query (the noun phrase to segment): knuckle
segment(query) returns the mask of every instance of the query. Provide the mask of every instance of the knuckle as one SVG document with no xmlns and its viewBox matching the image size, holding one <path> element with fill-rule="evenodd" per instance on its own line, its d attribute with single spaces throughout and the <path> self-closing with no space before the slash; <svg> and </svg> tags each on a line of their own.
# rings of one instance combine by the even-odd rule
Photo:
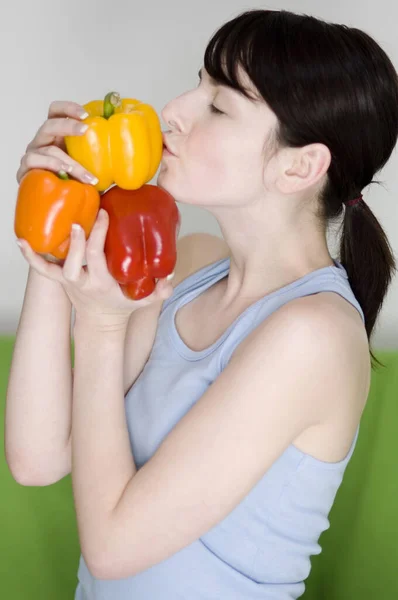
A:
<svg viewBox="0 0 398 600">
<path fill-rule="evenodd" d="M 59 123 L 59 119 L 55 118 L 51 118 L 46 120 L 42 125 L 39 130 L 36 136 L 36 143 L 42 139 L 46 139 L 50 136 L 56 135 L 57 131 L 57 123 Z"/>
<path fill-rule="evenodd" d="M 46 122 L 45 120 L 38 129 L 34 138 L 32 141 L 36 141 L 41 138 L 42 135 L 45 134 L 50 122 L 47 118 Z"/>
<path fill-rule="evenodd" d="M 31 168 L 34 166 L 35 162 L 35 156 L 33 152 L 27 152 L 22 159 L 22 164 L 26 167 Z"/>
<path fill-rule="evenodd" d="M 41 147 L 37 149 L 37 152 L 41 154 L 47 155 L 51 154 L 51 146 L 41 146 Z"/>
<path fill-rule="evenodd" d="M 39 149 L 39 152 L 42 154 L 49 156 L 58 156 L 59 152 L 58 153 L 59 149 L 55 146 L 51 145 L 47 146 L 44 146 Z"/>
<path fill-rule="evenodd" d="M 57 172 L 62 169 L 62 164 L 59 160 L 59 159 L 51 157 L 46 157 L 42 162 L 43 167 L 52 171 Z"/>
<path fill-rule="evenodd" d="M 40 141 L 41 134 L 39 129 L 36 134 L 33 138 L 27 145 L 25 149 L 25 153 L 31 151 L 37 144 L 37 140 L 39 139 Z"/>
<path fill-rule="evenodd" d="M 55 118 L 51 118 L 44 121 L 39 130 L 37 136 L 42 134 L 46 134 L 51 133 L 56 125 L 56 124 L 59 119 Z"/>
<path fill-rule="evenodd" d="M 52 101 L 49 106 L 48 113 L 49 111 L 49 114 L 57 107 L 58 103 L 58 101 Z"/>
<path fill-rule="evenodd" d="M 97 257 L 100 255 L 99 251 L 95 247 L 91 247 L 87 246 L 86 251 L 86 255 L 90 257 Z"/>
<path fill-rule="evenodd" d="M 65 280 L 72 283 L 77 281 L 78 277 L 76 274 L 72 273 L 67 270 L 63 270 L 63 276 Z"/>
</svg>

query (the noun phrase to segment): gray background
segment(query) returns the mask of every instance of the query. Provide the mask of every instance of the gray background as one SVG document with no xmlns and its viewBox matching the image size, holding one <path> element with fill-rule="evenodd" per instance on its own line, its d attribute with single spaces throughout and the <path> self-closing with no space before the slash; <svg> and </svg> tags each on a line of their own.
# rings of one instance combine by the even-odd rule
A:
<svg viewBox="0 0 398 600">
<path fill-rule="evenodd" d="M 398 4 L 392 0 L 353 2 L 341 0 L 267 2 L 254 4 L 231 0 L 169 0 L 165 2 L 150 2 L 87 0 L 82 1 L 24 0 L 23 2 L 5 3 L 0 23 L 1 87 L 2 106 L 0 112 L 2 140 L 0 147 L 2 171 L 2 217 L 0 221 L 0 251 L 1 261 L 0 284 L 0 333 L 15 333 L 24 296 L 28 266 L 14 240 L 14 211 L 18 186 L 15 176 L 27 145 L 47 116 L 48 107 L 52 100 L 72 100 L 82 104 L 94 99 L 100 99 L 111 89 L 119 91 L 122 96 L 136 97 L 152 105 L 159 114 L 169 100 L 198 85 L 197 72 L 202 65 L 205 46 L 215 30 L 222 24 L 244 10 L 255 8 L 285 9 L 309 14 L 363 29 L 374 37 L 398 66 Z M 373 185 L 364 191 L 364 197 L 385 229 L 395 253 L 398 257 L 398 193 L 397 156 L 395 151 L 387 166 L 376 178 L 383 181 L 383 186 Z M 398 281 L 396 276 L 385 301 L 373 339 L 375 348 L 398 348 Z M 202 230 L 222 237 L 217 221 L 205 209 L 178 203 L 182 219 L 180 236 Z M 336 256 L 335 230 L 327 233 L 331 255 Z M 150 183 L 156 184 L 157 174 Z M 168 129 L 162 120 L 162 130 Z"/>
</svg>

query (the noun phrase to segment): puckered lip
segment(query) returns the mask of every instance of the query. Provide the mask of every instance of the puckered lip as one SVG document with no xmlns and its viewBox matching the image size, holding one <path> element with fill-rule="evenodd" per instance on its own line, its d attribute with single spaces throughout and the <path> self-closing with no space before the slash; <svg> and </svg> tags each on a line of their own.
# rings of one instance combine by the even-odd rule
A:
<svg viewBox="0 0 398 600">
<path fill-rule="evenodd" d="M 163 134 L 163 145 L 172 155 L 177 156 L 173 149 L 170 145 L 167 139 L 165 134 Z"/>
</svg>

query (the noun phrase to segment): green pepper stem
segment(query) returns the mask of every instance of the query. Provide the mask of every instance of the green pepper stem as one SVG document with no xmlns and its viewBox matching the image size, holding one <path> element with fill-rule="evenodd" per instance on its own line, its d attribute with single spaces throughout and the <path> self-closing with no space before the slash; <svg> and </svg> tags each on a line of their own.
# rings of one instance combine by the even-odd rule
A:
<svg viewBox="0 0 398 600">
<path fill-rule="evenodd" d="M 114 113 L 115 108 L 121 106 L 121 100 L 120 95 L 116 92 L 110 92 L 105 96 L 104 103 L 104 112 L 103 117 L 108 120 Z"/>
<path fill-rule="evenodd" d="M 70 179 L 69 177 L 65 171 L 59 171 L 57 174 L 59 178 L 64 180 L 68 180 Z"/>
</svg>

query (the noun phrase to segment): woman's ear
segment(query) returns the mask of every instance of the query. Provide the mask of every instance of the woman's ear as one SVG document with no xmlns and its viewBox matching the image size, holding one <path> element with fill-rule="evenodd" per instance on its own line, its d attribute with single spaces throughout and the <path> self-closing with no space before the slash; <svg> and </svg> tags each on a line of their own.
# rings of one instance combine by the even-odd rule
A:
<svg viewBox="0 0 398 600">
<path fill-rule="evenodd" d="M 282 151 L 279 160 L 279 173 L 277 185 L 279 190 L 285 194 L 295 193 L 314 186 L 326 173 L 329 168 L 331 160 L 331 154 L 327 146 L 323 144 L 317 143 L 298 148 L 287 148 Z"/>
</svg>

